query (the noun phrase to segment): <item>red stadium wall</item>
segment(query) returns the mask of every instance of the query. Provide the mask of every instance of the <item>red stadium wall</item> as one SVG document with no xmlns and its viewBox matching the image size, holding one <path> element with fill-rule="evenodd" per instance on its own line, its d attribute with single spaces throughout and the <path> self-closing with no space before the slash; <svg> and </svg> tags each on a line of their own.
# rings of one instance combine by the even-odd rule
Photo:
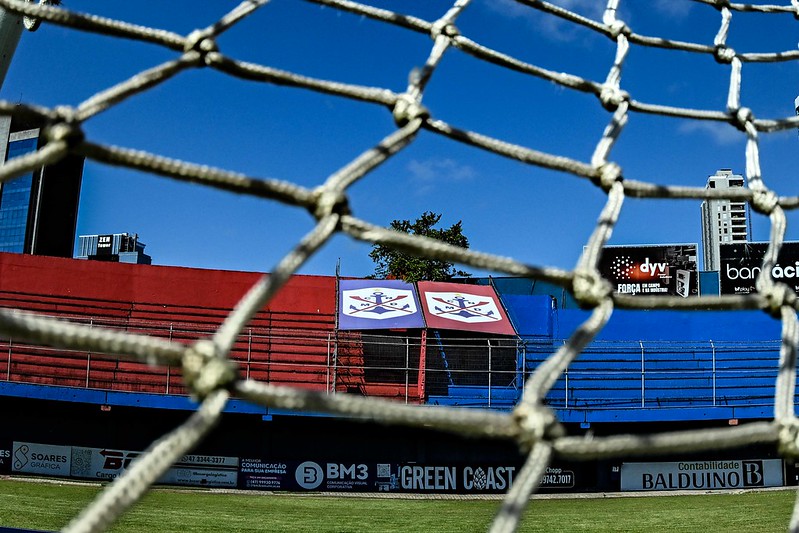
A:
<svg viewBox="0 0 799 533">
<path fill-rule="evenodd" d="M 187 342 L 212 333 L 241 297 L 262 275 L 254 273 L 112 263 L 0 253 L 0 306 L 33 311 L 86 323 L 122 329 Z M 233 358 L 242 363 L 242 373 L 255 379 L 325 390 L 329 386 L 328 339 L 334 328 L 335 296 L 335 279 L 331 277 L 295 276 L 253 320 L 235 346 Z M 111 355 L 76 353 L 31 346 L 11 339 L 3 339 L 0 352 L 9 354 L 0 364 L 0 379 L 19 382 L 153 393 L 184 394 L 179 369 L 153 368 L 141 363 L 121 361 Z"/>
<path fill-rule="evenodd" d="M 189 307 L 219 309 L 230 309 L 261 275 L 255 273 L 89 261 L 0 253 L 0 291 L 4 292 L 111 302 L 122 304 L 157 304 L 163 306 L 167 314 L 172 308 Z M 335 280 L 331 277 L 297 275 L 291 279 L 284 290 L 266 308 L 273 312 L 284 312 L 301 315 L 332 316 L 335 310 Z"/>
</svg>

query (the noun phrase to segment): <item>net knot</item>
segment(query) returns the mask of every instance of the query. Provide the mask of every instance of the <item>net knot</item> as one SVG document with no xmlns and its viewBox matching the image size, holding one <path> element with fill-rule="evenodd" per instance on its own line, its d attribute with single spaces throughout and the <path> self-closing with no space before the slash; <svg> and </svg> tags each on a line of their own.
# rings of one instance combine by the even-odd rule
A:
<svg viewBox="0 0 799 533">
<path fill-rule="evenodd" d="M 315 200 L 312 214 L 318 221 L 332 214 L 346 215 L 351 213 L 349 206 L 348 199 L 341 190 L 326 188 L 321 186 L 314 191 Z"/>
<path fill-rule="evenodd" d="M 793 15 L 795 19 L 799 20 L 799 0 L 791 0 L 791 3 L 794 9 Z"/>
<path fill-rule="evenodd" d="M 608 26 L 609 34 L 612 39 L 615 40 L 621 35 L 624 35 L 628 37 L 632 34 L 631 28 L 624 22 L 620 20 L 615 20 L 610 24 Z"/>
<path fill-rule="evenodd" d="M 604 84 L 600 92 L 599 96 L 602 106 L 607 110 L 614 113 L 623 102 L 629 99 L 629 93 L 626 92 L 615 86 Z"/>
<path fill-rule="evenodd" d="M 79 122 L 75 118 L 75 113 L 73 109 L 68 107 L 60 107 L 55 109 L 61 120 L 49 125 L 45 128 L 44 135 L 48 142 L 64 142 L 71 148 L 81 144 L 85 138 Z"/>
<path fill-rule="evenodd" d="M 216 346 L 211 340 L 201 339 L 188 348 L 182 357 L 182 366 L 185 383 L 194 398 L 202 400 L 213 391 L 228 388 L 238 377 L 237 369 L 234 363 L 218 354 Z"/>
<path fill-rule="evenodd" d="M 747 124 L 751 123 L 754 119 L 754 114 L 750 108 L 745 107 L 741 107 L 734 111 L 734 117 L 735 121 L 734 124 L 739 130 L 746 132 L 747 130 Z"/>
<path fill-rule="evenodd" d="M 196 30 L 187 35 L 184 45 L 184 53 L 192 52 L 193 51 L 199 54 L 200 59 L 203 64 L 208 64 L 207 56 L 213 52 L 218 52 L 219 48 L 215 40 L 209 36 L 207 32 L 202 30 Z"/>
<path fill-rule="evenodd" d="M 441 34 L 451 39 L 460 35 L 460 32 L 454 24 L 446 20 L 438 20 L 431 25 L 430 35 L 433 40 L 437 39 Z"/>
<path fill-rule="evenodd" d="M 794 416 L 789 419 L 779 421 L 778 437 L 779 441 L 778 446 L 780 455 L 784 457 L 790 457 L 794 458 L 799 457 L 799 421 Z"/>
<path fill-rule="evenodd" d="M 787 306 L 793 308 L 797 300 L 797 296 L 795 292 L 791 287 L 784 283 L 770 283 L 768 287 L 758 287 L 758 290 L 766 300 L 767 306 L 765 310 L 773 317 L 778 319 L 781 318 L 781 310 L 783 306 Z"/>
<path fill-rule="evenodd" d="M 714 57 L 717 62 L 725 64 L 730 64 L 735 57 L 737 53 L 733 49 L 723 44 L 719 44 L 714 47 Z"/>
<path fill-rule="evenodd" d="M 395 122 L 399 127 L 403 127 L 413 120 L 420 119 L 427 119 L 430 115 L 429 110 L 421 104 L 419 100 L 406 93 L 402 93 L 398 98 L 393 109 L 393 115 Z"/>
<path fill-rule="evenodd" d="M 574 277 L 572 283 L 572 291 L 575 298 L 579 305 L 584 308 L 595 308 L 603 301 L 611 296 L 613 289 L 609 282 L 603 278 L 596 270 L 578 269 L 574 273 Z"/>
<path fill-rule="evenodd" d="M 558 423 L 557 419 L 551 410 L 545 406 L 539 403 L 520 403 L 514 410 L 512 416 L 519 429 L 518 443 L 521 449 L 527 452 L 532 449 L 535 444 L 546 438 L 554 438 L 564 435 L 563 429 Z"/>
<path fill-rule="evenodd" d="M 611 162 L 606 162 L 597 168 L 598 176 L 592 179 L 592 182 L 602 188 L 606 192 L 610 191 L 615 183 L 623 181 L 622 169 L 618 164 Z"/>
<path fill-rule="evenodd" d="M 750 203 L 753 209 L 757 212 L 769 216 L 779 204 L 779 198 L 775 192 L 767 189 L 755 189 L 753 192 L 753 196 Z"/>
</svg>

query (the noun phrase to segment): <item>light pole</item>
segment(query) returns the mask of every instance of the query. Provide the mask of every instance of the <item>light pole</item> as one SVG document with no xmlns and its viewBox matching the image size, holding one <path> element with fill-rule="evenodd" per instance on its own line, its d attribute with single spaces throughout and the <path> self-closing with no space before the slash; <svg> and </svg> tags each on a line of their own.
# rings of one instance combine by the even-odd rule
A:
<svg viewBox="0 0 799 533">
<path fill-rule="evenodd" d="M 23 27 L 22 16 L 12 12 L 8 11 L 4 8 L 0 7 L 0 88 L 2 86 L 10 65 L 11 61 L 20 39 Z"/>
<path fill-rule="evenodd" d="M 1 88 L 22 33 L 23 26 L 31 31 L 35 31 L 39 25 L 39 21 L 33 18 L 17 14 L 0 7 L 0 86 Z M 56 5 L 60 4 L 60 0 L 39 0 L 38 4 L 52 5 Z M 27 2 L 34 3 L 35 0 L 26 0 Z"/>
</svg>

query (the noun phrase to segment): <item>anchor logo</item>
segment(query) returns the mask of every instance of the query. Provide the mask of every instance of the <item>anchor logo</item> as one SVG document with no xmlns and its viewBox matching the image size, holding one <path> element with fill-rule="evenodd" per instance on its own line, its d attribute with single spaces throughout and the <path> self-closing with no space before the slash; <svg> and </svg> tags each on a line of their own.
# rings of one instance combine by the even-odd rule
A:
<svg viewBox="0 0 799 533">
<path fill-rule="evenodd" d="M 418 312 L 411 290 L 395 289 L 380 287 L 373 287 L 354 290 L 346 290 L 342 292 L 342 312 L 347 316 L 379 320 L 401 316 L 411 315 Z"/>
<path fill-rule="evenodd" d="M 497 322 L 504 319 L 492 297 L 460 293 L 443 293 L 427 292 L 425 295 L 428 307 L 434 316 L 469 323 Z"/>
</svg>

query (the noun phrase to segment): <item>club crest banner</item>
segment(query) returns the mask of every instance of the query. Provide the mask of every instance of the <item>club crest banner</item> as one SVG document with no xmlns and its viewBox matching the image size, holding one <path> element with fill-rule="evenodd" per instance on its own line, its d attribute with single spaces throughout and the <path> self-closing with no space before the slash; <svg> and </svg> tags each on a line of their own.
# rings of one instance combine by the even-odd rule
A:
<svg viewBox="0 0 799 533">
<path fill-rule="evenodd" d="M 340 280 L 339 315 L 339 330 L 346 330 L 413 328 L 424 328 L 424 321 L 413 285 L 399 280 Z"/>
<path fill-rule="evenodd" d="M 506 314 L 493 287 L 439 282 L 419 282 L 418 286 L 426 321 L 429 328 L 462 330 L 505 335 L 516 335 L 515 331 Z"/>
</svg>

